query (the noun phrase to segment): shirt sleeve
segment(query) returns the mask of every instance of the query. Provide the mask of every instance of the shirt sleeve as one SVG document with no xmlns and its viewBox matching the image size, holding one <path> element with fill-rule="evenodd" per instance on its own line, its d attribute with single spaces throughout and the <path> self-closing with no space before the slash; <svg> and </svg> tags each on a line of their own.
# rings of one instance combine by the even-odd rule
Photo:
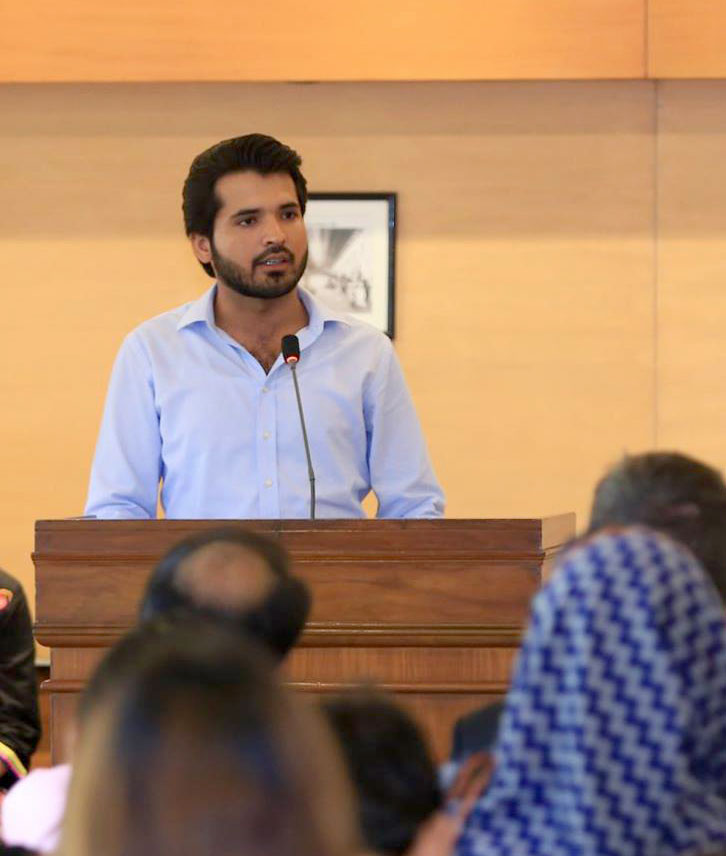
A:
<svg viewBox="0 0 726 856">
<path fill-rule="evenodd" d="M 444 513 L 444 496 L 434 474 L 419 421 L 398 360 L 389 341 L 385 339 L 385 351 L 376 371 L 367 409 L 368 453 L 372 488 L 378 499 L 379 505 L 377 516 L 381 518 L 412 518 L 441 517 Z"/>
<path fill-rule="evenodd" d="M 116 360 L 110 382 L 90 478 L 89 490 L 85 513 L 106 519 L 132 519 L 154 518 L 156 514 L 159 481 L 161 477 L 161 443 L 158 412 L 155 405 L 153 375 L 150 360 L 138 337 L 132 334 L 124 341 Z"/>
<path fill-rule="evenodd" d="M 37 746 L 40 735 L 40 727 L 34 659 L 34 646 L 29 608 L 22 588 L 17 581 L 5 574 L 0 574 L 0 587 L 11 593 L 11 598 L 2 597 L 3 607 L 0 611 L 0 758 L 8 769 L 0 781 L 0 786 L 6 787 L 26 774 L 30 757 Z"/>
</svg>

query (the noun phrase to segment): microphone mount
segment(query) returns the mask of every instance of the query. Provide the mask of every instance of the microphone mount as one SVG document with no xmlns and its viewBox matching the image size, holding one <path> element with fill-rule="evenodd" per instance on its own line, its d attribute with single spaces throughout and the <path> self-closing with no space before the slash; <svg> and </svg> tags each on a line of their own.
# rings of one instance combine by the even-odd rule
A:
<svg viewBox="0 0 726 856">
<path fill-rule="evenodd" d="M 300 349 L 298 337 L 292 334 L 282 337 L 281 343 L 282 355 L 285 362 L 291 369 L 303 438 L 306 456 L 310 489 L 310 519 L 315 520 L 316 500 L 315 477 L 310 450 L 296 370 L 300 357 Z"/>
</svg>

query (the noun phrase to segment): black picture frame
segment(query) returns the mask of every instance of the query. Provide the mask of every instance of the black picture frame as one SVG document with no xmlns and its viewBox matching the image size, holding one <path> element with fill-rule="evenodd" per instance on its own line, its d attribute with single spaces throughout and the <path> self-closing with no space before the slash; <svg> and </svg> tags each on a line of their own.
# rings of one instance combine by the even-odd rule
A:
<svg viewBox="0 0 726 856">
<path fill-rule="evenodd" d="M 345 312 L 378 328 L 392 339 L 395 331 L 395 260 L 397 197 L 395 192 L 311 192 L 308 197 L 305 219 L 308 235 L 309 252 L 308 265 L 300 284 L 333 309 Z"/>
</svg>

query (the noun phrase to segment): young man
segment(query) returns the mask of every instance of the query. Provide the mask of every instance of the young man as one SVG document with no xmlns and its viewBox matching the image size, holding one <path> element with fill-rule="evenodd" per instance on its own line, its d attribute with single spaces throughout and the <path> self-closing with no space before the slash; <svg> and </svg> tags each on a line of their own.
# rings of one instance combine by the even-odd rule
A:
<svg viewBox="0 0 726 856">
<path fill-rule="evenodd" d="M 255 134 L 220 142 L 195 158 L 184 187 L 183 204 L 186 230 L 196 258 L 216 283 L 202 298 L 144 323 L 127 337 L 115 363 L 92 471 L 86 513 L 105 518 L 154 518 L 159 484 L 167 518 L 300 518 L 310 516 L 309 478 L 291 371 L 280 355 L 282 336 L 297 333 L 301 350 L 298 372 L 316 481 L 317 517 L 340 518 L 365 516 L 360 503 L 372 489 L 379 500 L 379 517 L 433 517 L 443 515 L 443 496 L 433 473 L 419 424 L 395 354 L 385 335 L 328 309 L 297 286 L 307 260 L 307 237 L 303 221 L 307 189 L 298 154 L 269 136 Z"/>
</svg>

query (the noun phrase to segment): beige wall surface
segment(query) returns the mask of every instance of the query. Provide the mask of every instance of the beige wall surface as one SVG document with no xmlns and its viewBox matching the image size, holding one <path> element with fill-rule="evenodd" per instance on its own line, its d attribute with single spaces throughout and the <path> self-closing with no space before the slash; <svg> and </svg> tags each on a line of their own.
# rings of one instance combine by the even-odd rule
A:
<svg viewBox="0 0 726 856">
<path fill-rule="evenodd" d="M 33 520 L 82 513 L 89 467 L 111 363 L 124 333 L 146 318 L 198 295 L 209 283 L 185 246 L 180 213 L 180 188 L 192 156 L 223 137 L 254 130 L 271 132 L 300 150 L 312 190 L 395 190 L 399 195 L 396 345 L 423 423 L 438 474 L 448 494 L 448 516 L 528 516 L 575 510 L 582 524 L 595 479 L 621 453 L 672 444 L 726 464 L 726 406 L 717 397 L 723 373 L 719 335 L 726 302 L 720 295 L 720 188 L 726 180 L 717 152 L 726 124 L 724 86 L 636 82 L 512 83 L 14 85 L 0 86 L 2 198 L 0 209 L 4 311 L 0 317 L 0 394 L 4 403 L 3 420 L 0 563 L 30 583 Z"/>
<path fill-rule="evenodd" d="M 723 469 L 726 464 L 726 82 L 667 82 L 660 85 L 658 199 L 659 401 L 658 406 L 659 444 L 670 447 L 684 446 Z"/>
</svg>

